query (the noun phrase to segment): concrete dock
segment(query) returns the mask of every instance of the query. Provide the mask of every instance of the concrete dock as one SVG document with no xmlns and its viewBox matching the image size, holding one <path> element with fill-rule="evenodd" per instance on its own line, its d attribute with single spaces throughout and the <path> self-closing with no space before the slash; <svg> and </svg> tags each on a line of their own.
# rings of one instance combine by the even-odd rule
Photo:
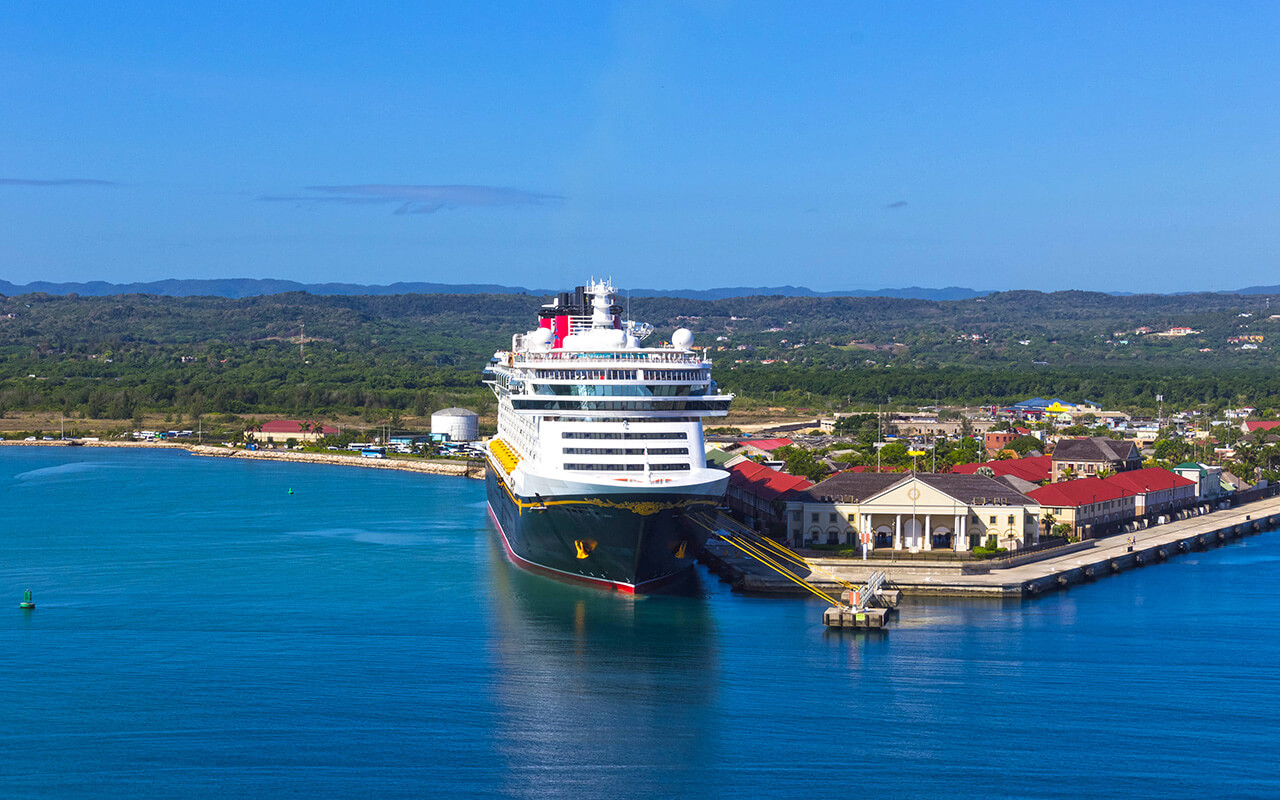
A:
<svg viewBox="0 0 1280 800">
<path fill-rule="evenodd" d="M 886 573 L 889 585 L 908 596 L 954 596 L 1031 597 L 1132 569 L 1160 563 L 1191 551 L 1202 550 L 1280 526 L 1280 498 L 1271 498 L 1141 530 L 994 561 L 898 561 L 874 558 L 866 560 L 823 558 L 806 559 L 812 568 L 808 576 L 797 570 L 808 583 L 836 598 L 844 587 L 839 581 L 860 583 L 879 570 Z M 749 593 L 799 595 L 806 591 L 765 566 L 754 562 L 729 544 L 711 540 L 702 558 L 707 567 L 738 589 Z"/>
</svg>

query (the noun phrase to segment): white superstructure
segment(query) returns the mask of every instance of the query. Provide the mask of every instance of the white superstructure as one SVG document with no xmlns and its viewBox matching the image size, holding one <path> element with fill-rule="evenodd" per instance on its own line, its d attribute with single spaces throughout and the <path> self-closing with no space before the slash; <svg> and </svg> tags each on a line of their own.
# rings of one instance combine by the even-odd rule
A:
<svg viewBox="0 0 1280 800">
<path fill-rule="evenodd" d="M 726 415 L 732 395 L 721 394 L 710 375 L 711 363 L 692 349 L 692 333 L 682 328 L 673 332 L 670 343 L 648 348 L 641 343 L 653 332 L 651 326 L 623 320 L 613 286 L 602 280 L 563 294 L 539 311 L 540 328 L 513 337 L 511 350 L 495 353 L 484 380 L 498 397 L 497 434 L 489 447 L 492 458 L 516 496 L 526 498 L 618 493 L 710 495 L 723 492 L 728 473 L 705 466 L 702 418 Z"/>
</svg>

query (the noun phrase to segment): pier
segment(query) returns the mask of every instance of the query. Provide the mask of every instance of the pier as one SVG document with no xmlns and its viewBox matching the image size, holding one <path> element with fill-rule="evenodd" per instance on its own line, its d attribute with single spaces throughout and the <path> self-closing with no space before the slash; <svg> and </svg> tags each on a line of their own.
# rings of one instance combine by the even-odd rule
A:
<svg viewBox="0 0 1280 800">
<path fill-rule="evenodd" d="M 1268 499 L 1111 537 L 1087 540 L 1057 548 L 985 561 L 931 561 L 919 560 L 806 558 L 810 573 L 801 575 L 808 584 L 835 597 L 848 585 L 866 583 L 877 571 L 885 573 L 887 585 L 907 596 L 984 597 L 1033 597 L 1129 570 L 1157 564 L 1193 551 L 1200 551 L 1280 526 L 1280 497 Z M 713 537 L 701 558 L 710 570 L 741 591 L 758 594 L 795 595 L 806 591 Z M 714 524 L 721 530 L 741 531 L 740 524 L 721 515 Z"/>
</svg>

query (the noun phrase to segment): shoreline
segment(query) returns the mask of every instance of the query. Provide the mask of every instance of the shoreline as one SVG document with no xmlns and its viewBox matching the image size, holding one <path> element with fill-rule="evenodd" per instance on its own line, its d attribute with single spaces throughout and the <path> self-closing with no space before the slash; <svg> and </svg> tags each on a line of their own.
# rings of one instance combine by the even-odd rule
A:
<svg viewBox="0 0 1280 800">
<path fill-rule="evenodd" d="M 421 462 L 396 459 L 376 459 L 328 453 L 264 450 L 250 450 L 220 446 L 164 442 L 104 441 L 94 442 L 80 441 L 81 446 L 104 448 L 142 448 L 176 450 L 184 450 L 193 455 L 205 457 L 265 459 L 270 460 L 396 470 L 477 479 L 484 479 L 484 466 L 474 467 L 458 462 L 425 461 Z M 35 441 L 6 441 L 0 442 L 0 446 L 31 446 L 66 447 L 69 440 Z"/>
</svg>

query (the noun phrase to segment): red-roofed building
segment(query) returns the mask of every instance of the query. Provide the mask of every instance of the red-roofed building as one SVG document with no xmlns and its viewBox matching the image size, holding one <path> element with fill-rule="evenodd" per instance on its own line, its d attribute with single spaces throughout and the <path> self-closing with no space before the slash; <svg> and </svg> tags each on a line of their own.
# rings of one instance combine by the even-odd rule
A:
<svg viewBox="0 0 1280 800">
<path fill-rule="evenodd" d="M 1135 514 L 1139 517 L 1167 514 L 1195 505 L 1197 498 L 1197 482 L 1161 468 L 1154 467 L 1119 473 L 1107 478 L 1103 481 L 1136 496 Z"/>
<path fill-rule="evenodd" d="M 739 443 L 744 451 L 752 455 L 761 456 L 767 458 L 773 458 L 774 451 L 781 447 L 792 445 L 793 441 L 786 438 L 772 438 L 774 439 L 746 440 Z"/>
<path fill-rule="evenodd" d="M 1242 433 L 1249 434 L 1261 431 L 1265 432 L 1280 428 L 1280 421 L 1265 421 L 1254 420 L 1250 421 L 1246 421 L 1242 423 Z"/>
<path fill-rule="evenodd" d="M 1044 483 L 1050 480 L 1052 461 L 1051 456 L 1044 455 L 1024 458 L 990 462 L 959 465 L 952 468 L 951 472 L 955 474 L 976 474 L 979 467 L 991 467 L 995 477 L 1008 476 L 1013 476 L 1032 483 Z"/>
<path fill-rule="evenodd" d="M 307 420 L 272 420 L 246 430 L 246 438 L 251 437 L 258 441 L 270 443 L 284 443 L 291 438 L 301 442 L 315 442 L 326 436 L 339 433 L 338 429 Z"/>
<path fill-rule="evenodd" d="M 1066 524 L 1071 526 L 1073 533 L 1086 538 L 1131 520 L 1136 516 L 1136 499 L 1133 493 L 1102 479 L 1092 477 L 1054 483 L 1029 491 L 1027 495 L 1038 502 L 1046 516 L 1051 515 L 1055 524 Z M 1104 526 L 1103 531 L 1096 530 Z"/>
<path fill-rule="evenodd" d="M 790 475 L 748 460 L 742 460 L 725 468 L 731 473 L 726 493 L 726 503 L 750 528 L 782 537 L 785 533 L 785 501 L 794 494 L 811 487 L 813 483 L 804 478 Z"/>
</svg>

